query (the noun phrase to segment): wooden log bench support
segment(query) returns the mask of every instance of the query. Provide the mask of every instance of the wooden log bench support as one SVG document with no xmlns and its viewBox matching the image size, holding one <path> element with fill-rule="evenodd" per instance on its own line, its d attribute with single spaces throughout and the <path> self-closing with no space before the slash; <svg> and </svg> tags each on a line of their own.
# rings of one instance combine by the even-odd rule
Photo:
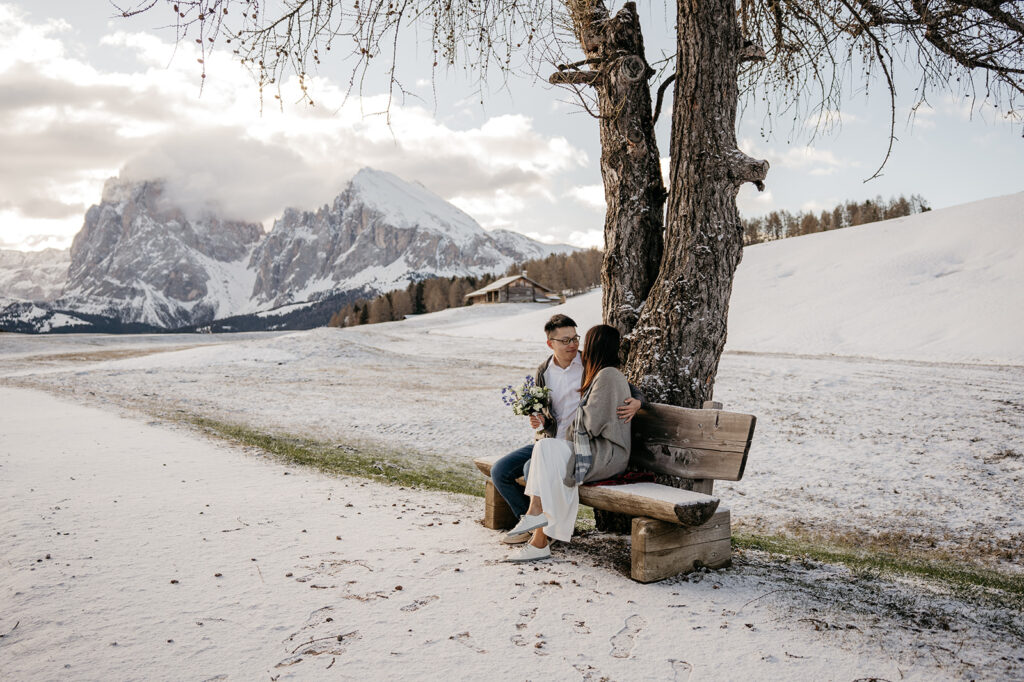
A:
<svg viewBox="0 0 1024 682">
<path fill-rule="evenodd" d="M 703 566 L 714 568 L 727 566 L 731 560 L 731 514 L 712 493 L 714 480 L 739 481 L 743 475 L 756 421 L 754 416 L 723 411 L 720 403 L 707 402 L 704 409 L 698 410 L 655 404 L 639 412 L 633 422 L 633 439 L 630 468 L 683 478 L 690 490 L 654 483 L 635 483 L 612 486 L 581 486 L 580 504 L 631 516 L 631 577 L 640 582 L 653 582 Z M 501 456 L 490 456 L 473 460 L 479 470 L 487 477 L 484 525 L 495 530 L 512 528 L 517 520 L 489 478 L 491 467 Z"/>
</svg>

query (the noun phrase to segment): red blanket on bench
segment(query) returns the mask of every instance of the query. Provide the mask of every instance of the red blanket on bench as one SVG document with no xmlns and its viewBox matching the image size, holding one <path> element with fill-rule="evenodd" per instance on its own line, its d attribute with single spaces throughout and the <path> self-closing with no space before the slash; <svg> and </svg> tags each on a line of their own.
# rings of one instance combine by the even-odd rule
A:
<svg viewBox="0 0 1024 682">
<path fill-rule="evenodd" d="M 645 472 L 627 471 L 612 478 L 584 484 L 588 486 L 610 486 L 644 482 L 655 482 L 655 474 L 651 472 Z"/>
</svg>

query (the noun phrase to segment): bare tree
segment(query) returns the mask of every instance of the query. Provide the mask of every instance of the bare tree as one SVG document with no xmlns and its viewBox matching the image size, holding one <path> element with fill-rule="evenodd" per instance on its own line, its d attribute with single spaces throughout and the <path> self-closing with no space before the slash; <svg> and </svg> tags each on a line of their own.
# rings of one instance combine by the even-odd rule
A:
<svg viewBox="0 0 1024 682">
<path fill-rule="evenodd" d="M 226 45 L 252 70 L 259 87 L 275 90 L 287 74 L 296 74 L 310 104 L 306 78 L 328 56 L 352 61 L 352 91 L 362 93 L 363 77 L 383 60 L 390 95 L 401 91 L 398 47 L 414 29 L 422 29 L 433 50 L 435 67 L 460 64 L 476 70 L 482 88 L 489 72 L 510 73 L 514 54 L 524 55 L 534 75 L 546 64 L 555 64 L 551 82 L 569 88 L 598 120 L 602 146 L 601 167 L 607 205 L 602 275 L 604 320 L 620 328 L 628 340 L 627 374 L 654 400 L 696 408 L 712 396 L 718 363 L 725 344 L 728 307 L 734 273 L 742 254 L 743 230 L 734 199 L 747 181 L 763 189 L 769 165 L 738 150 L 735 132 L 738 107 L 765 101 L 769 120 L 814 118 L 826 129 L 840 110 L 842 86 L 859 72 L 867 82 L 880 82 L 890 99 L 889 159 L 896 136 L 896 69 L 901 61 L 918 74 L 915 107 L 925 103 L 932 92 L 951 90 L 1014 116 L 1024 93 L 1024 2 L 981 0 L 676 0 L 676 49 L 659 84 L 650 81 L 658 73 L 646 57 L 636 4 L 628 2 L 613 14 L 601 0 L 566 0 L 562 3 L 533 0 L 281 0 L 272 5 L 258 0 L 148 0 L 122 11 L 127 16 L 160 6 L 173 9 L 180 40 L 194 40 L 205 52 Z M 672 87 L 669 187 L 662 182 L 654 124 Z"/>
<path fill-rule="evenodd" d="M 387 295 L 380 295 L 367 305 L 369 310 L 367 323 L 373 323 L 387 322 L 393 320 L 393 314 L 391 302 Z"/>
<path fill-rule="evenodd" d="M 411 297 L 407 289 L 399 289 L 391 292 L 392 311 L 394 319 L 401 320 L 413 312 L 413 305 Z"/>
</svg>

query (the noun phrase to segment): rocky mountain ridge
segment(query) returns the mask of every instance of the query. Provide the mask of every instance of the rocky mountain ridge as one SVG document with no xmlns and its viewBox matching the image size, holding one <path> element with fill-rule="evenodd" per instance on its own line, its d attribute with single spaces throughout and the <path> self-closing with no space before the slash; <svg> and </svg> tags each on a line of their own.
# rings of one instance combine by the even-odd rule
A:
<svg viewBox="0 0 1024 682">
<path fill-rule="evenodd" d="M 257 314 L 299 302 L 376 295 L 427 277 L 474 276 L 501 272 L 516 262 L 576 249 L 565 245 L 546 245 L 510 231 L 487 232 L 468 215 L 419 184 L 407 182 L 390 173 L 364 167 L 331 203 L 311 212 L 287 208 L 267 235 L 259 224 L 225 220 L 209 210 L 194 216 L 169 200 L 164 181 L 128 182 L 113 178 L 106 183 L 100 203 L 90 208 L 70 250 L 66 280 L 58 296 L 9 296 L 35 302 L 0 310 L 0 328 L 50 331 L 60 324 L 47 311 L 64 313 L 63 322 L 74 326 L 77 314 L 164 330 L 204 325 L 218 319 Z M 54 285 L 32 293 L 54 293 Z"/>
<path fill-rule="evenodd" d="M 252 285 L 245 264 L 264 235 L 262 225 L 224 220 L 209 211 L 194 218 L 166 200 L 163 181 L 129 182 L 113 179 L 105 184 L 101 203 L 88 208 L 82 229 L 73 240 L 67 283 L 55 304 L 60 308 L 104 315 L 128 322 L 137 322 L 164 328 L 172 328 L 232 314 L 245 300 L 245 290 Z"/>
<path fill-rule="evenodd" d="M 47 248 L 42 250 L 30 252 L 0 249 L 0 299 L 10 299 L 30 301 L 42 301 L 51 300 L 59 296 L 67 280 L 67 275 L 70 262 L 70 249 Z"/>
</svg>

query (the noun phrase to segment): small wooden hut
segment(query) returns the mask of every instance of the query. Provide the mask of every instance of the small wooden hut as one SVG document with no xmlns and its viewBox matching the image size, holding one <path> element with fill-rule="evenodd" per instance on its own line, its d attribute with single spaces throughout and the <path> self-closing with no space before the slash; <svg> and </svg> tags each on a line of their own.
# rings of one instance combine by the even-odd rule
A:
<svg viewBox="0 0 1024 682">
<path fill-rule="evenodd" d="M 465 295 L 466 300 L 472 304 L 520 302 L 557 302 L 561 299 L 555 292 L 528 278 L 524 270 L 521 274 L 504 277 L 482 288 Z"/>
</svg>

